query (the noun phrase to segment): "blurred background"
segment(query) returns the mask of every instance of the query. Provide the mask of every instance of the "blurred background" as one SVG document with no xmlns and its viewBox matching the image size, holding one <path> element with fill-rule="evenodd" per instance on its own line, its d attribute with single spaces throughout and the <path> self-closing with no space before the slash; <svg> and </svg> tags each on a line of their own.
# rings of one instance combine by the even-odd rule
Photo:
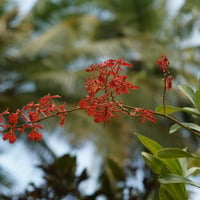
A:
<svg viewBox="0 0 200 200">
<path fill-rule="evenodd" d="M 164 51 L 167 55 L 170 62 L 171 72 L 174 78 L 174 90 L 167 95 L 167 103 L 176 106 L 190 106 L 189 102 L 175 86 L 185 83 L 195 87 L 200 74 L 199 66 L 200 62 L 200 0 L 179 0 L 87 0 L 0 0 L 0 106 L 1 112 L 9 107 L 12 112 L 31 101 L 36 101 L 48 93 L 62 95 L 62 101 L 66 101 L 68 107 L 75 105 L 85 95 L 83 82 L 88 75 L 83 71 L 88 65 L 109 59 L 115 59 L 119 57 L 131 63 L 135 66 L 126 71 L 130 81 L 139 86 L 139 90 L 133 92 L 129 95 L 124 95 L 123 99 L 126 104 L 153 109 L 157 106 L 162 104 L 162 75 L 159 71 L 156 61 Z M 28 199 L 65 199 L 69 200 L 84 199 L 135 200 L 158 199 L 158 185 L 156 178 L 144 164 L 139 153 L 143 150 L 133 133 L 138 132 L 156 140 L 166 147 L 178 146 L 183 148 L 187 146 L 190 151 L 197 151 L 199 147 L 199 139 L 182 130 L 172 135 L 167 134 L 172 123 L 158 117 L 158 124 L 146 123 L 141 125 L 140 120 L 126 117 L 122 117 L 105 126 L 94 123 L 92 118 L 88 117 L 84 112 L 78 111 L 69 115 L 64 128 L 58 128 L 56 119 L 49 119 L 43 122 L 45 128 L 43 132 L 44 140 L 38 143 L 29 142 L 23 134 L 15 144 L 0 141 L 0 199 Z M 194 121 L 189 116 L 180 114 L 175 117 L 182 120 Z"/>
</svg>

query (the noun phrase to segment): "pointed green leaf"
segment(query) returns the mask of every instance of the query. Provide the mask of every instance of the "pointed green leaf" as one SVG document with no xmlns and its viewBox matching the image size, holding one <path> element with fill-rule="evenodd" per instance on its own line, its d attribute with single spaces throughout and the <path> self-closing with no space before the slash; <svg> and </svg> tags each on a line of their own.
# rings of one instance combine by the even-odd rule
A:
<svg viewBox="0 0 200 200">
<path fill-rule="evenodd" d="M 157 152 L 157 156 L 160 158 L 168 158 L 166 159 L 174 158 L 178 158 L 189 157 L 196 158 L 196 156 L 188 152 L 178 148 L 166 148 L 162 149 Z"/>
<path fill-rule="evenodd" d="M 168 105 L 166 105 L 165 108 L 165 113 L 164 110 L 164 106 L 160 106 L 156 107 L 155 111 L 162 114 L 170 114 L 178 111 L 182 111 L 182 108 L 170 106 Z"/>
<path fill-rule="evenodd" d="M 158 151 L 163 148 L 162 147 L 160 144 L 153 140 L 147 137 L 140 134 L 136 134 L 137 137 L 140 141 L 148 150 L 152 152 L 153 155 L 156 155 L 157 151 Z"/>
<path fill-rule="evenodd" d="M 200 111 L 198 109 L 189 107 L 185 107 L 180 110 L 181 111 L 186 112 L 190 114 L 194 114 L 195 115 L 200 116 Z"/>
<path fill-rule="evenodd" d="M 175 199 L 176 197 L 171 193 L 173 192 L 170 192 L 167 186 L 162 184 L 160 187 L 159 192 L 159 200 L 177 200 Z"/>
<path fill-rule="evenodd" d="M 169 172 L 170 170 L 170 174 L 171 173 L 182 175 L 185 173 L 182 168 L 182 166 L 179 160 L 180 159 L 173 158 L 175 159 L 163 159 L 163 161 L 165 164 L 166 170 L 167 168 Z M 166 174 L 164 170 L 162 174 Z"/>
<path fill-rule="evenodd" d="M 142 152 L 142 156 L 145 162 L 151 169 L 154 173 L 159 174 L 160 174 L 161 171 L 164 166 L 164 163 L 159 159 L 154 156 L 153 155 L 146 152 Z"/>
<path fill-rule="evenodd" d="M 196 173 L 200 173 L 200 167 L 193 167 L 189 168 L 186 172 L 186 177 L 189 176 L 196 174 Z"/>
<path fill-rule="evenodd" d="M 177 131 L 182 128 L 179 124 L 175 124 L 171 126 L 169 132 L 171 134 Z"/>
<path fill-rule="evenodd" d="M 172 114 L 172 113 L 180 111 L 185 112 L 199 116 L 200 116 L 200 112 L 197 108 L 185 107 L 184 108 L 169 106 L 170 105 L 166 105 L 165 108 L 165 113 L 164 110 L 164 106 L 160 106 L 156 107 L 155 111 L 162 114 Z"/>
<path fill-rule="evenodd" d="M 179 199 L 184 200 L 188 200 L 188 195 L 185 189 L 184 185 L 180 184 L 161 184 L 159 191 L 159 200 L 177 200 Z"/>
<path fill-rule="evenodd" d="M 200 126 L 196 125 L 198 124 L 190 123 L 181 123 L 188 128 L 200 133 Z M 182 127 L 178 124 L 175 124 L 171 126 L 169 132 L 170 134 L 175 132 L 182 128 L 184 127 Z"/>
<path fill-rule="evenodd" d="M 174 174 L 169 174 L 165 175 L 161 175 L 158 180 L 160 180 L 158 181 L 162 184 L 169 184 L 178 183 L 189 184 L 194 186 L 200 188 L 200 184 L 197 184 L 192 181 L 189 179 L 182 176 L 181 176 Z"/>
<path fill-rule="evenodd" d="M 196 96 L 194 90 L 189 86 L 185 84 L 181 85 L 178 86 L 178 87 L 189 99 L 191 101 L 195 107 L 197 107 L 196 100 Z"/>
<path fill-rule="evenodd" d="M 199 80 L 198 89 L 196 91 L 196 102 L 198 110 L 200 110 L 200 78 Z"/>
</svg>

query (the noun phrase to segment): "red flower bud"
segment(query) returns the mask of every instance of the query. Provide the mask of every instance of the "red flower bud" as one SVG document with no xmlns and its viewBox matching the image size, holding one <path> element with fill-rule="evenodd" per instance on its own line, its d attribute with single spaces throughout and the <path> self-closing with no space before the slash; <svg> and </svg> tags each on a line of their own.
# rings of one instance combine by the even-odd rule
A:
<svg viewBox="0 0 200 200">
<path fill-rule="evenodd" d="M 172 76 L 168 76 L 166 80 L 166 86 L 167 90 L 171 90 L 172 88 L 172 83 L 173 77 Z"/>
</svg>

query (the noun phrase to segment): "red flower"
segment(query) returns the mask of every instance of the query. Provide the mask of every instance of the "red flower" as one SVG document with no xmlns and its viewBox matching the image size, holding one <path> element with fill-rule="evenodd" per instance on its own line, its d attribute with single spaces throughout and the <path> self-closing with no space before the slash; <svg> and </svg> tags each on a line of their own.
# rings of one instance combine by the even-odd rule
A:
<svg viewBox="0 0 200 200">
<path fill-rule="evenodd" d="M 92 76 L 85 82 L 85 88 L 87 92 L 87 97 L 79 101 L 78 105 L 79 105 L 81 109 L 85 110 L 89 115 L 94 117 L 94 122 L 108 122 L 115 118 L 119 117 L 119 113 L 122 112 L 118 105 L 119 100 L 115 100 L 118 96 L 124 93 L 130 93 L 129 90 L 132 89 L 138 89 L 138 87 L 127 81 L 128 76 L 119 74 L 122 70 L 121 66 L 125 66 L 129 67 L 133 65 L 119 58 L 116 60 L 110 59 L 104 62 L 94 65 L 89 66 L 86 70 L 88 72 L 92 72 Z"/>
<path fill-rule="evenodd" d="M 11 131 L 6 133 L 4 133 L 3 138 L 3 140 L 9 140 L 10 143 L 14 143 L 16 140 L 16 136 L 13 130 L 11 128 Z"/>
<path fill-rule="evenodd" d="M 101 122 L 110 122 L 112 119 L 120 117 L 118 116 L 120 115 L 116 113 L 119 111 L 120 112 L 120 110 L 119 110 L 114 106 L 113 107 L 108 104 L 99 108 L 102 110 L 97 110 L 94 115 L 94 120 L 96 123 Z M 112 104 L 112 102 L 109 103 Z"/>
<path fill-rule="evenodd" d="M 84 98 L 86 99 L 81 99 L 78 104 L 79 105 L 81 109 L 85 109 L 89 104 L 88 100 L 90 99 L 88 98 Z"/>
<path fill-rule="evenodd" d="M 90 96 L 94 96 L 100 89 L 103 89 L 103 85 L 104 86 L 102 82 L 98 80 L 89 78 L 85 83 L 86 87 L 85 85 L 85 88 Z"/>
<path fill-rule="evenodd" d="M 8 122 L 14 125 L 15 125 L 19 122 L 18 121 L 20 115 L 17 113 L 11 113 L 8 117 Z"/>
<path fill-rule="evenodd" d="M 130 89 L 138 89 L 138 86 L 133 85 L 133 84 L 127 81 L 126 82 L 127 76 L 120 76 L 118 75 L 116 76 L 112 79 L 110 80 L 109 85 L 108 87 L 110 88 L 114 88 L 115 92 L 119 95 L 122 93 L 130 93 L 129 90 Z"/>
<path fill-rule="evenodd" d="M 31 102 L 26 105 L 20 110 L 19 109 L 15 112 L 10 114 L 7 109 L 2 113 L 0 113 L 0 127 L 2 127 L 2 131 L 1 129 L 0 132 L 4 133 L 3 140 L 7 140 L 11 143 L 15 142 L 17 138 L 14 132 L 16 130 L 20 132 L 20 133 L 24 133 L 28 128 L 33 130 L 28 134 L 29 139 L 32 141 L 37 141 L 41 140 L 42 136 L 36 129 L 41 128 L 39 129 L 43 129 L 43 126 L 38 124 L 41 120 L 48 118 L 46 117 L 56 116 L 56 115 L 60 117 L 60 125 L 63 126 L 64 124 L 65 117 L 67 116 L 67 112 L 65 102 L 61 105 L 56 105 L 52 99 L 59 98 L 61 97 L 58 95 L 50 96 L 52 95 L 48 94 L 40 99 L 37 103 Z M 10 130 L 9 133 L 5 131 Z M 21 117 L 21 120 L 18 119 Z M 69 110 L 72 111 L 74 110 Z"/>
<path fill-rule="evenodd" d="M 51 96 L 50 94 L 47 95 L 41 98 L 38 102 L 39 104 L 43 106 L 47 106 L 49 103 L 51 99 L 56 98 L 60 98 L 60 96 L 58 95 Z"/>
<path fill-rule="evenodd" d="M 172 76 L 168 76 L 166 80 L 166 88 L 169 90 L 173 89 L 172 88 L 172 83 L 173 77 Z"/>
<path fill-rule="evenodd" d="M 27 112 L 29 113 L 29 117 L 31 122 L 37 122 L 39 120 L 40 114 L 39 112 L 33 111 L 31 112 Z"/>
<path fill-rule="evenodd" d="M 156 123 L 157 120 L 156 119 L 153 115 L 154 113 L 154 111 L 142 108 L 134 108 L 134 112 L 130 114 L 132 115 L 130 116 L 140 116 L 141 118 L 141 122 L 145 122 L 147 120 L 151 121 L 155 123 Z"/>
<path fill-rule="evenodd" d="M 29 140 L 32 141 L 40 141 L 42 138 L 42 134 L 40 133 L 35 129 L 33 129 L 28 135 Z"/>
<path fill-rule="evenodd" d="M 30 109 L 32 109 L 36 108 L 40 106 L 40 104 L 36 104 L 33 102 L 28 103 L 26 106 L 25 105 L 22 109 L 22 111 Z"/>
<path fill-rule="evenodd" d="M 116 60 L 119 65 L 124 66 L 131 67 L 133 66 L 129 63 L 125 61 L 120 58 L 119 58 Z"/>
<path fill-rule="evenodd" d="M 157 63 L 160 67 L 163 72 L 164 73 L 168 72 L 168 67 L 170 63 L 169 62 L 165 53 L 163 53 L 161 58 L 158 60 L 157 59 Z"/>
</svg>

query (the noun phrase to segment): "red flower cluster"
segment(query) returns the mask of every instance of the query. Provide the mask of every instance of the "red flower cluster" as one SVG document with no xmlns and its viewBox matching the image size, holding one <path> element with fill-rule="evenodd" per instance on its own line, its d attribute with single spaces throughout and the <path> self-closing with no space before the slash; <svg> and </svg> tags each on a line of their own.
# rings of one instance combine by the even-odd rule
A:
<svg viewBox="0 0 200 200">
<path fill-rule="evenodd" d="M 94 117 L 94 122 L 108 122 L 115 118 L 119 117 L 119 113 L 124 111 L 121 108 L 122 103 L 116 99 L 119 95 L 129 93 L 129 89 L 138 89 L 138 87 L 127 81 L 127 76 L 118 74 L 122 71 L 122 66 L 132 67 L 132 65 L 125 61 L 120 58 L 116 60 L 111 60 L 111 59 L 96 65 L 92 65 L 87 68 L 85 72 L 92 72 L 92 74 L 85 83 L 85 88 L 87 92 L 86 98 L 82 99 L 79 103 L 80 108 L 86 111 L 89 115 Z"/>
<path fill-rule="evenodd" d="M 48 94 L 40 99 L 37 103 L 31 102 L 26 105 L 20 110 L 19 109 L 12 113 L 7 110 L 0 114 L 0 123 L 1 131 L 3 134 L 3 140 L 7 140 L 11 143 L 15 142 L 17 138 L 16 135 L 17 132 L 24 133 L 28 128 L 28 138 L 32 141 L 39 141 L 42 139 L 42 135 L 37 129 L 43 129 L 43 125 L 38 125 L 40 121 L 53 116 L 59 116 L 60 120 L 59 126 L 63 126 L 66 117 L 68 113 L 79 109 L 86 111 L 88 115 L 93 116 L 95 122 L 110 122 L 112 119 L 120 117 L 120 113 L 122 113 L 131 116 L 141 117 L 142 122 L 149 120 L 156 123 L 156 118 L 153 116 L 154 112 L 146 109 L 132 107 L 124 105 L 118 97 L 122 94 L 130 93 L 130 89 L 138 89 L 138 87 L 127 80 L 128 76 L 119 74 L 122 70 L 122 66 L 131 67 L 131 64 L 119 58 L 116 61 L 111 59 L 96 65 L 91 65 L 85 71 L 93 74 L 85 81 L 85 88 L 87 92 L 87 96 L 81 100 L 79 102 L 77 107 L 70 110 L 66 110 L 66 104 L 56 105 L 53 99 L 60 98 L 59 94 L 52 96 Z M 165 74 L 168 74 L 168 62 L 165 53 L 158 62 L 158 63 Z M 171 83 L 172 77 L 168 76 L 166 80 L 167 88 L 171 88 Z"/>
<path fill-rule="evenodd" d="M 3 130 L 0 131 L 1 132 L 3 132 L 3 140 L 9 140 L 10 143 L 14 143 L 17 139 L 16 135 L 16 131 L 19 131 L 20 133 L 24 133 L 25 129 L 30 129 L 28 136 L 29 140 L 34 141 L 40 141 L 42 138 L 42 134 L 38 132 L 38 129 L 43 129 L 43 126 L 38 124 L 41 120 L 47 118 L 51 116 L 59 116 L 60 118 L 60 126 L 64 125 L 64 120 L 67 114 L 65 103 L 62 105 L 56 105 L 53 99 L 58 98 L 61 96 L 57 95 L 52 96 L 48 94 L 40 99 L 37 103 L 30 102 L 20 110 L 19 109 L 15 112 L 10 114 L 7 110 L 2 113 L 0 113 L 0 126 Z"/>
<path fill-rule="evenodd" d="M 167 58 L 166 54 L 163 53 L 160 59 L 156 61 L 158 62 L 157 63 L 160 67 L 160 68 L 162 71 L 164 75 L 164 80 L 165 84 L 164 82 L 166 88 L 168 89 L 166 90 L 171 90 L 172 88 L 172 82 L 173 78 L 170 74 L 169 76 L 170 73 L 168 68 L 170 63 Z"/>
<path fill-rule="evenodd" d="M 157 122 L 156 118 L 154 116 L 154 111 L 145 109 L 146 108 L 134 108 L 132 113 L 129 115 L 134 116 L 141 117 L 141 122 L 146 122 L 144 121 L 148 120 L 155 123 Z"/>
</svg>

